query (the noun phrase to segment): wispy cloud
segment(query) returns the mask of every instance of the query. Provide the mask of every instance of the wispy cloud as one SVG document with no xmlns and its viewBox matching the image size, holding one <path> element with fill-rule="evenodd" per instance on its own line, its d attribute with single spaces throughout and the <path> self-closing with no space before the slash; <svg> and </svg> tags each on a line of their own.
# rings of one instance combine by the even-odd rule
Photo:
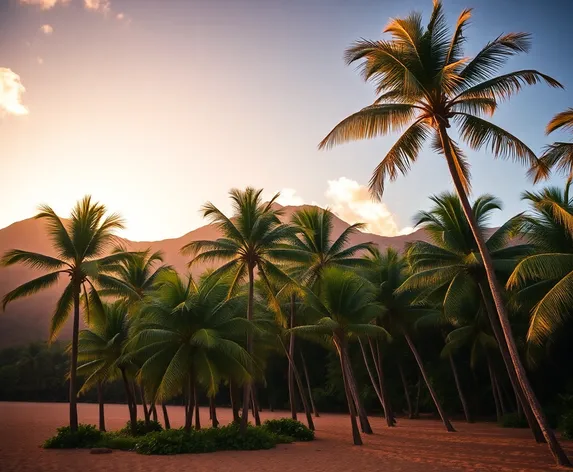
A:
<svg viewBox="0 0 573 472">
<path fill-rule="evenodd" d="M 124 13 L 119 13 L 116 15 L 116 19 L 119 20 L 123 20 L 125 17 Z"/>
<path fill-rule="evenodd" d="M 45 34 L 47 35 L 51 35 L 52 34 L 54 30 L 52 26 L 48 24 L 45 24 L 40 27 L 40 31 Z"/>
<path fill-rule="evenodd" d="M 20 4 L 32 5 L 37 6 L 44 10 L 50 9 L 59 4 L 67 4 L 71 0 L 19 0 Z"/>
<path fill-rule="evenodd" d="M 355 181 L 341 176 L 341 178 L 327 182 L 327 189 L 325 193 L 326 201 L 324 205 L 316 202 L 307 202 L 291 188 L 282 189 L 278 202 L 282 205 L 301 205 L 307 203 L 325 208 L 330 208 L 336 215 L 349 224 L 360 223 L 365 223 L 365 231 L 384 236 L 393 236 L 412 233 L 413 228 L 409 227 L 400 228 L 395 217 L 384 203 L 372 200 L 367 187 L 362 185 Z"/>
<path fill-rule="evenodd" d="M 7 68 L 0 68 L 0 115 L 3 116 L 7 114 L 22 115 L 28 114 L 28 110 L 22 103 L 21 99 L 25 89 L 20 80 L 20 76 Z"/>
<path fill-rule="evenodd" d="M 102 12 L 100 13 L 108 14 L 111 10 L 111 0 L 84 0 L 84 5 L 86 9 L 93 11 Z"/>
</svg>

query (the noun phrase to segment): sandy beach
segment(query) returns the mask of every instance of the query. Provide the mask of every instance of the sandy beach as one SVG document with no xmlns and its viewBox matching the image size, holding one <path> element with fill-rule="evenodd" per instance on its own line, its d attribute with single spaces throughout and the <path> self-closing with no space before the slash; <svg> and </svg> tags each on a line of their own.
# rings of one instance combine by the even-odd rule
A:
<svg viewBox="0 0 573 472">
<path fill-rule="evenodd" d="M 317 438 L 314 442 L 279 446 L 273 450 L 248 452 L 219 452 L 210 454 L 169 456 L 145 456 L 130 452 L 115 451 L 105 455 L 90 455 L 87 450 L 43 450 L 40 446 L 43 440 L 54 433 L 56 427 L 66 423 L 68 408 L 66 404 L 14 403 L 0 403 L 0 470 L 4 472 L 59 471 L 89 471 L 141 472 L 152 471 L 173 472 L 190 469 L 197 471 L 293 471 L 297 472 L 379 470 L 390 472 L 473 471 L 545 471 L 555 469 L 546 446 L 535 444 L 527 430 L 503 429 L 491 424 L 468 424 L 456 422 L 457 433 L 447 433 L 439 422 L 430 420 L 399 420 L 397 427 L 389 429 L 381 418 L 371 417 L 374 436 L 364 436 L 364 446 L 358 447 L 351 444 L 349 421 L 346 415 L 325 414 L 316 420 Z M 108 430 L 121 428 L 127 420 L 127 407 L 123 405 L 108 405 L 105 410 Z M 81 404 L 79 408 L 80 422 L 96 424 L 97 420 L 97 405 Z M 183 409 L 178 407 L 169 407 L 171 423 L 176 427 L 183 425 Z M 218 416 L 221 422 L 229 422 L 230 410 L 218 409 Z M 287 416 L 286 412 L 263 411 L 262 418 Z M 202 419 L 207 425 L 208 409 L 202 409 Z M 573 455 L 573 444 L 564 442 L 569 454 Z"/>
</svg>

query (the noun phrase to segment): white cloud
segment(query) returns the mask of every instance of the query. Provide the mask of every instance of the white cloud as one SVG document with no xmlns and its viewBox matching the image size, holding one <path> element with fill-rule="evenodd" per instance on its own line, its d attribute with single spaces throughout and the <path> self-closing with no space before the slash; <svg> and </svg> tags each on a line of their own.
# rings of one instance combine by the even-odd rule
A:
<svg viewBox="0 0 573 472">
<path fill-rule="evenodd" d="M 52 34 L 54 30 L 52 26 L 48 24 L 45 24 L 40 27 L 40 31 L 45 34 L 47 35 L 51 35 Z"/>
<path fill-rule="evenodd" d="M 84 0 L 84 5 L 86 9 L 99 12 L 106 14 L 111 11 L 111 0 Z"/>
<path fill-rule="evenodd" d="M 123 20 L 125 17 L 124 13 L 119 13 L 116 15 L 116 19 L 119 20 Z"/>
<path fill-rule="evenodd" d="M 410 227 L 400 228 L 394 216 L 384 203 L 374 201 L 369 194 L 368 188 L 351 179 L 343 177 L 336 180 L 328 181 L 328 187 L 325 193 L 326 205 L 321 205 L 312 201 L 312 205 L 330 208 L 332 212 L 349 224 L 360 223 L 365 223 L 365 231 L 384 236 L 392 236 L 408 234 L 414 230 Z M 305 203 L 304 199 L 291 188 L 281 189 L 281 195 L 277 201 L 282 205 L 301 205 Z"/>
<path fill-rule="evenodd" d="M 0 115 L 10 114 L 19 115 L 24 115 L 28 114 L 28 110 L 21 102 L 22 95 L 25 91 L 25 89 L 21 82 L 18 74 L 14 73 L 11 69 L 5 68 L 0 68 Z"/>
<path fill-rule="evenodd" d="M 50 9 L 57 5 L 57 4 L 61 4 L 63 5 L 69 3 L 70 0 L 19 0 L 21 4 L 31 5 L 38 6 L 42 9 L 45 10 Z"/>
</svg>

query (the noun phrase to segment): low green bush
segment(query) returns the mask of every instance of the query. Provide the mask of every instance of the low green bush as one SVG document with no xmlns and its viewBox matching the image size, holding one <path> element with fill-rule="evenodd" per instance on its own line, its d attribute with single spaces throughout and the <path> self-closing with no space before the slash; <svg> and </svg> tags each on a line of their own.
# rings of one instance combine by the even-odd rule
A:
<svg viewBox="0 0 573 472">
<path fill-rule="evenodd" d="M 562 435 L 566 439 L 573 439 L 573 410 L 571 410 L 561 416 L 559 425 Z"/>
<path fill-rule="evenodd" d="M 520 417 L 517 413 L 509 413 L 502 416 L 499 425 L 505 428 L 528 428 L 529 426 L 525 416 Z"/>
<path fill-rule="evenodd" d="M 150 421 L 148 427 L 143 420 L 137 420 L 136 425 L 135 431 L 135 436 L 142 436 L 152 432 L 158 432 L 163 430 L 163 429 L 160 423 L 156 421 Z M 131 425 L 131 421 L 127 421 L 125 427 L 120 430 L 120 433 L 126 435 L 132 435 Z"/>
<path fill-rule="evenodd" d="M 288 440 L 285 438 L 281 438 L 264 428 L 248 426 L 246 432 L 243 436 L 238 425 L 232 424 L 218 428 L 186 431 L 180 429 L 150 433 L 141 438 L 137 443 L 135 450 L 140 454 L 155 455 L 165 455 L 187 453 L 201 453 L 225 450 L 256 450 L 273 448 L 279 440 Z"/>
<path fill-rule="evenodd" d="M 80 424 L 76 432 L 72 432 L 69 426 L 61 427 L 57 429 L 57 434 L 44 442 L 43 447 L 46 448 L 63 449 L 86 448 L 96 447 L 99 442 L 102 438 L 103 433 L 98 430 L 94 425 Z"/>
<path fill-rule="evenodd" d="M 314 438 L 314 432 L 309 429 L 309 428 L 299 421 L 288 418 L 283 418 L 281 419 L 268 420 L 264 422 L 263 427 L 269 431 L 277 435 L 290 437 L 295 441 L 312 441 Z"/>
<path fill-rule="evenodd" d="M 135 450 L 136 445 L 139 438 L 130 435 L 126 435 L 120 432 L 107 432 L 102 434 L 102 437 L 98 443 L 97 447 L 107 448 L 126 451 L 130 451 Z"/>
</svg>

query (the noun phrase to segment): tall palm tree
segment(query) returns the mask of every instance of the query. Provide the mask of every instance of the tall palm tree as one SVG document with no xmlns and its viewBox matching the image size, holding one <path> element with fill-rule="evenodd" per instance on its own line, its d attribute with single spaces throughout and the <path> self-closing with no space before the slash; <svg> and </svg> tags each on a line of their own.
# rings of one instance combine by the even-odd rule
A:
<svg viewBox="0 0 573 472">
<path fill-rule="evenodd" d="M 484 304 L 491 328 L 495 336 L 514 390 L 524 408 L 525 413 L 536 440 L 543 441 L 543 436 L 517 377 L 516 372 L 491 300 L 491 295 L 487 287 L 487 278 L 477 244 L 463 211 L 460 200 L 455 194 L 446 192 L 430 198 L 435 205 L 428 211 L 419 213 L 415 220 L 416 225 L 424 229 L 430 237 L 430 242 L 417 241 L 411 244 L 408 250 L 408 260 L 413 272 L 400 288 L 421 291 L 421 298 L 431 302 L 437 300 L 446 319 L 455 322 L 462 316 L 465 303 L 475 298 L 481 299 Z M 518 216 L 509 220 L 489 236 L 486 241 L 486 246 L 491 256 L 497 276 L 501 280 L 505 282 L 521 258 L 525 257 L 532 249 L 528 244 L 509 244 L 520 226 L 522 219 Z M 490 195 L 482 195 L 473 202 L 472 210 L 483 234 L 488 233 L 487 224 L 493 212 L 501 209 L 501 202 Z"/>
<path fill-rule="evenodd" d="M 531 211 L 523 217 L 523 232 L 536 250 L 519 262 L 508 281 L 508 287 L 518 289 L 518 301 L 531 308 L 527 341 L 533 345 L 543 344 L 557 331 L 570 316 L 573 305 L 573 225 L 573 200 L 569 193 L 571 182 L 568 180 L 563 190 L 556 188 L 546 188 L 539 192 L 525 192 L 522 198 L 530 203 Z"/>
<path fill-rule="evenodd" d="M 323 271 L 320 292 L 315 293 L 307 287 L 305 291 L 306 314 L 313 317 L 313 323 L 292 328 L 292 332 L 313 337 L 318 336 L 327 336 L 336 349 L 340 361 L 346 397 L 349 409 L 354 445 L 361 445 L 362 441 L 356 420 L 356 407 L 360 409 L 358 391 L 348 353 L 348 344 L 351 337 L 367 335 L 377 337 L 381 336 L 389 337 L 388 333 L 381 327 L 370 323 L 382 309 L 375 301 L 375 295 L 368 282 L 351 272 L 335 267 L 331 267 Z"/>
<path fill-rule="evenodd" d="M 135 432 L 137 418 L 135 396 L 130 384 L 127 380 L 128 373 L 133 374 L 137 367 L 125 359 L 124 349 L 128 340 L 129 324 L 126 307 L 123 301 L 119 300 L 111 304 L 104 303 L 102 313 L 92 317 L 89 328 L 80 331 L 79 335 L 78 356 L 79 363 L 78 374 L 85 378 L 80 393 L 85 392 L 97 385 L 99 397 L 103 384 L 119 379 L 123 380 L 128 406 L 132 431 Z M 103 421 L 103 399 L 100 399 L 100 425 Z"/>
<path fill-rule="evenodd" d="M 43 204 L 35 218 L 47 220 L 47 228 L 56 256 L 52 256 L 16 249 L 7 252 L 0 261 L 1 265 L 7 266 L 21 263 L 35 269 L 49 270 L 50 272 L 21 285 L 4 296 L 3 309 L 12 301 L 26 297 L 56 284 L 61 276 L 68 276 L 69 282 L 56 305 L 50 328 L 50 340 L 54 340 L 68 317 L 69 313 L 73 308 L 73 323 L 71 353 L 69 390 L 70 418 L 70 428 L 74 431 L 78 428 L 77 405 L 77 373 L 78 339 L 80 315 L 80 298 L 82 293 L 94 290 L 99 276 L 112 266 L 127 257 L 127 253 L 119 252 L 106 256 L 102 256 L 115 241 L 114 231 L 123 228 L 123 222 L 120 216 L 116 214 L 106 215 L 107 211 L 104 205 L 92 201 L 91 196 L 86 196 L 74 206 L 69 221 L 62 220 L 51 207 Z"/>
<path fill-rule="evenodd" d="M 454 432 L 455 430 L 446 415 L 427 375 L 419 353 L 412 338 L 416 323 L 421 317 L 433 314 L 435 310 L 426 308 L 415 302 L 415 292 L 408 290 L 397 290 L 407 278 L 407 267 L 406 260 L 402 257 L 393 248 L 388 248 L 384 254 L 377 249 L 373 250 L 367 257 L 370 262 L 370 267 L 365 272 L 365 276 L 376 289 L 376 300 L 385 308 L 378 316 L 382 324 L 394 337 L 403 336 L 414 357 L 434 403 L 447 431 Z"/>
<path fill-rule="evenodd" d="M 451 34 L 447 26 L 441 1 L 435 0 L 428 27 L 423 27 L 421 14 L 413 13 L 405 18 L 392 19 L 383 31 L 391 34 L 391 39 L 378 41 L 360 40 L 346 51 L 347 63 L 361 62 L 362 77 L 374 83 L 378 97 L 373 104 L 344 119 L 325 137 L 318 147 L 325 148 L 351 141 L 377 137 L 408 126 L 375 170 L 370 182 L 370 191 L 378 197 L 382 196 L 386 179 L 395 180 L 400 173 L 406 174 L 419 155 L 425 142 L 432 136 L 434 149 L 445 158 L 457 193 L 483 259 L 489 285 L 505 339 L 521 385 L 553 454 L 560 465 L 571 465 L 549 426 L 540 404 L 531 387 L 514 339 L 502 293 L 502 288 L 496 277 L 492 261 L 467 197 L 470 186 L 469 164 L 461 148 L 449 135 L 448 130 L 453 124 L 457 124 L 460 138 L 476 151 L 488 146 L 496 157 L 512 159 L 530 165 L 530 173 L 536 180 L 547 175 L 546 165 L 538 160 L 534 152 L 514 135 L 482 117 L 494 113 L 499 102 L 512 96 L 525 86 L 543 82 L 553 87 L 562 87 L 558 81 L 535 70 L 522 70 L 495 75 L 510 57 L 529 50 L 531 37 L 525 33 L 511 33 L 502 35 L 490 42 L 470 60 L 462 55 L 466 38 L 465 29 L 472 13 L 468 8 L 462 12 Z"/>
<path fill-rule="evenodd" d="M 573 142 L 555 142 L 546 148 L 544 153 L 541 159 L 547 168 L 551 168 L 555 167 L 562 172 L 568 174 L 568 181 L 573 180 Z M 568 109 L 554 116 L 546 128 L 547 135 L 561 129 L 573 132 L 573 107 Z"/>
<path fill-rule="evenodd" d="M 201 240 L 191 242 L 182 248 L 182 252 L 193 256 L 191 263 L 221 261 L 225 263 L 215 271 L 213 275 L 233 274 L 233 280 L 229 288 L 229 293 L 233 293 L 241 280 L 247 277 L 248 287 L 247 320 L 251 321 L 253 317 L 255 270 L 264 281 L 268 281 L 268 275 L 280 276 L 282 272 L 273 261 L 276 257 L 275 251 L 278 245 L 288 240 L 292 235 L 292 227 L 281 223 L 278 217 L 280 213 L 273 205 L 280 194 L 276 194 L 268 203 L 263 203 L 261 197 L 262 191 L 249 187 L 242 191 L 232 188 L 230 195 L 233 206 L 233 218 L 229 218 L 212 203 L 207 203 L 202 207 L 203 216 L 210 219 L 222 233 L 222 237 L 214 241 Z M 244 385 L 241 425 L 241 431 L 246 431 L 251 390 L 251 384 L 247 381 Z M 251 335 L 247 335 L 247 350 L 250 355 L 253 351 Z"/>
<path fill-rule="evenodd" d="M 334 216 L 330 210 L 317 207 L 306 207 L 297 211 L 292 215 L 291 222 L 297 232 L 290 241 L 275 252 L 284 260 L 288 262 L 288 273 L 292 279 L 310 288 L 319 288 L 323 271 L 329 267 L 356 267 L 363 266 L 365 262 L 359 254 L 373 247 L 371 243 L 361 243 L 353 245 L 349 245 L 350 238 L 364 227 L 359 223 L 348 226 L 336 239 L 333 234 L 333 222 Z M 294 373 L 293 366 L 289 362 L 288 383 L 292 417 L 296 420 L 296 409 L 294 403 Z M 296 293 L 292 291 L 290 307 L 290 328 L 294 327 L 296 323 Z M 294 359 L 295 355 L 294 351 L 295 337 L 291 334 L 289 342 L 289 355 Z M 300 392 L 301 398 L 305 392 Z"/>
</svg>

